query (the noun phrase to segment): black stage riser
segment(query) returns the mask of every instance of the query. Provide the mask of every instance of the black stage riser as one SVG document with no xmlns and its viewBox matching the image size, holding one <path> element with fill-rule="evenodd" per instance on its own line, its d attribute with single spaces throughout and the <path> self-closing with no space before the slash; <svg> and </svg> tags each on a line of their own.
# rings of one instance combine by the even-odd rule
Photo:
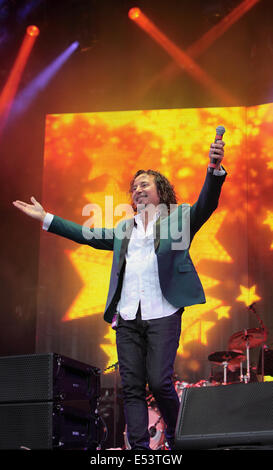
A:
<svg viewBox="0 0 273 470">
<path fill-rule="evenodd" d="M 256 446 L 273 445 L 273 382 L 237 384 L 195 388 L 185 388 L 182 395 L 175 435 L 176 449 L 193 450 L 231 448 L 235 446 Z"/>
</svg>

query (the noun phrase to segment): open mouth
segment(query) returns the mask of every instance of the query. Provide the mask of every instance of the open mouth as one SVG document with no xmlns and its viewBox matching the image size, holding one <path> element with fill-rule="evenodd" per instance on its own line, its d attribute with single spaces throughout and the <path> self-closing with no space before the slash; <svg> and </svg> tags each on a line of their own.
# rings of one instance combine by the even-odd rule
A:
<svg viewBox="0 0 273 470">
<path fill-rule="evenodd" d="M 137 197 L 136 201 L 138 202 L 143 199 L 147 198 L 147 196 L 145 195 L 141 195 Z"/>
</svg>

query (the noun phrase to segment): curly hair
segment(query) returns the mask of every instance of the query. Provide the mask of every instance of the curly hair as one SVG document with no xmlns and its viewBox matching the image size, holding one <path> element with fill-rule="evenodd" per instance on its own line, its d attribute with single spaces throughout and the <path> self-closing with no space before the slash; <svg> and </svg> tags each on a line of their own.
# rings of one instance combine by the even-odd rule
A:
<svg viewBox="0 0 273 470">
<path fill-rule="evenodd" d="M 133 185 L 135 180 L 138 176 L 142 174 L 146 174 L 154 176 L 154 181 L 156 185 L 158 195 L 160 200 L 160 204 L 165 204 L 170 212 L 170 204 L 177 204 L 177 197 L 173 186 L 166 177 L 159 172 L 151 169 L 145 170 L 141 169 L 136 172 L 130 183 L 130 195 L 133 191 Z M 134 205 L 132 204 L 133 208 L 135 209 Z"/>
</svg>

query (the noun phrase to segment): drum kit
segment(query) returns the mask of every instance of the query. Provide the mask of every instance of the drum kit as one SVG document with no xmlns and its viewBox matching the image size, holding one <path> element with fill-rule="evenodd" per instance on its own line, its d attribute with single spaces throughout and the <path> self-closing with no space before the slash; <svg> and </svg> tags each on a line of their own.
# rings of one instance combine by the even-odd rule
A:
<svg viewBox="0 0 273 470">
<path fill-rule="evenodd" d="M 255 348 L 264 344 L 266 340 L 267 336 L 266 330 L 263 328 L 252 328 L 250 329 L 245 329 L 234 334 L 230 337 L 227 351 L 221 351 L 213 353 L 208 356 L 208 360 L 215 364 L 222 365 L 224 373 L 223 382 L 224 386 L 228 383 L 227 378 L 227 372 L 228 368 L 233 369 L 240 367 L 240 383 L 249 383 L 251 379 L 250 360 L 250 349 Z M 246 361 L 246 374 L 244 374 L 243 365 Z M 263 365 L 262 367 L 262 381 L 264 374 Z M 263 353 L 264 348 L 262 348 Z"/>
</svg>

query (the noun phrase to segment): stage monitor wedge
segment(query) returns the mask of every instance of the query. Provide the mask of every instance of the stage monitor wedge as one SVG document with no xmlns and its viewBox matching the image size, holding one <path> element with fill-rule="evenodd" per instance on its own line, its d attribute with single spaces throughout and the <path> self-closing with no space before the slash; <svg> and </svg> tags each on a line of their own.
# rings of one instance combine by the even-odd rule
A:
<svg viewBox="0 0 273 470">
<path fill-rule="evenodd" d="M 273 446 L 273 382 L 238 384 L 187 388 L 183 391 L 175 434 L 175 443 L 176 449 L 187 450 L 196 450 L 215 449 L 250 446 Z"/>
</svg>

